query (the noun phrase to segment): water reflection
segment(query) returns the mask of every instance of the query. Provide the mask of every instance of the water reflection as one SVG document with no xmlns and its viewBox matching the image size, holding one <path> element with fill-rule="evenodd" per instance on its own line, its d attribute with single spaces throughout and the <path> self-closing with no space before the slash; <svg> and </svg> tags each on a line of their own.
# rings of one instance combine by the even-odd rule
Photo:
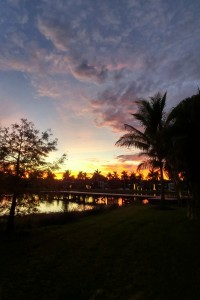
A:
<svg viewBox="0 0 200 300">
<path fill-rule="evenodd" d="M 38 213 L 44 213 L 59 212 L 78 211 L 82 211 L 92 209 L 94 206 L 82 204 L 79 204 L 75 202 L 66 202 L 62 200 L 54 200 L 50 202 L 48 201 L 41 201 L 38 208 Z"/>
<path fill-rule="evenodd" d="M 98 205 L 116 205 L 120 206 L 128 204 L 139 200 L 129 197 L 107 196 L 91 195 L 74 193 L 70 194 L 64 193 L 57 193 L 51 192 L 53 193 L 29 194 L 23 194 L 18 196 L 17 200 L 16 215 L 23 215 L 41 213 L 63 212 L 76 211 L 81 211 L 94 209 L 93 208 Z M 7 215 L 9 211 L 12 199 L 12 195 L 0 195 L 0 216 Z M 149 203 L 146 198 L 143 204 Z"/>
<path fill-rule="evenodd" d="M 142 202 L 142 204 L 149 204 L 149 200 L 147 199 L 143 199 Z"/>
<path fill-rule="evenodd" d="M 18 196 L 17 201 L 16 211 L 16 215 L 23 215 L 39 213 L 65 212 L 74 211 L 80 211 L 89 210 L 93 209 L 96 205 L 111 205 L 113 204 L 122 205 L 122 198 L 114 197 L 102 197 L 87 195 L 77 195 L 71 194 L 65 195 L 57 194 L 59 195 L 51 194 L 47 194 L 25 194 Z M 0 216 L 7 215 L 9 211 L 12 199 L 12 195 L 1 195 L 0 200 Z"/>
</svg>

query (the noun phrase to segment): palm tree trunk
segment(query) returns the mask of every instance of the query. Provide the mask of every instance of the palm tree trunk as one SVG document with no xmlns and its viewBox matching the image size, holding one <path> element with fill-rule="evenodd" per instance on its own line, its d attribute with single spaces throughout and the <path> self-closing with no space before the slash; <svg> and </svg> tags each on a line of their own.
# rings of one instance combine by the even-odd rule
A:
<svg viewBox="0 0 200 300">
<path fill-rule="evenodd" d="M 179 207 L 180 206 L 182 206 L 182 193 L 180 184 L 180 180 L 177 169 L 176 164 L 175 166 L 171 164 L 169 164 L 170 166 L 171 172 L 170 170 L 170 175 L 171 175 L 174 186 L 175 191 Z"/>
<path fill-rule="evenodd" d="M 160 174 L 161 190 L 161 199 L 160 204 L 161 208 L 164 208 L 165 204 L 165 197 L 164 182 L 163 167 L 163 165 L 161 161 L 160 168 Z"/>
</svg>

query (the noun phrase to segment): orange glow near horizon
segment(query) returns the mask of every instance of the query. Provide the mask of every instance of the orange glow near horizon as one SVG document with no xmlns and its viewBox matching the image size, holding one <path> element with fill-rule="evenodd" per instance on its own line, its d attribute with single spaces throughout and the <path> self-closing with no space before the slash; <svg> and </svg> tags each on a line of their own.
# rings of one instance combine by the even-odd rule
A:
<svg viewBox="0 0 200 300">
<path fill-rule="evenodd" d="M 108 171 L 107 172 L 107 168 L 104 170 L 100 168 L 95 169 L 92 173 L 86 172 L 89 178 L 91 178 L 93 173 L 98 169 L 101 173 L 100 174 L 106 177 L 108 173 L 114 174 L 113 173 L 116 171 L 120 179 L 121 176 L 121 173 L 124 171 L 126 171 L 129 177 L 130 175 L 130 174 L 134 172 L 136 175 L 140 175 L 139 174 L 136 169 L 132 168 L 132 170 L 131 171 L 126 169 L 122 167 L 115 168 L 111 169 Z M 55 172 L 56 179 L 61 180 L 65 171 Z M 84 172 L 86 171 L 82 170 L 76 172 L 72 170 L 68 170 L 72 173 L 70 175 L 75 177 L 76 178 L 79 172 L 81 171 Z M 144 170 L 139 173 L 143 176 L 143 177 L 145 180 L 149 171 L 148 170 Z"/>
<path fill-rule="evenodd" d="M 88 172 L 84 170 L 77 171 L 69 170 L 71 173 L 70 175 L 75 177 L 75 179 L 80 171 L 88 173 L 87 174 L 88 178 L 91 178 L 94 172 L 97 170 L 102 173 L 99 173 L 107 178 L 108 173 L 114 174 L 112 173 L 117 172 L 119 178 L 120 178 L 123 171 L 126 171 L 129 177 L 133 171 L 137 176 L 140 174 L 143 176 L 143 179 L 147 179 L 147 178 L 149 171 L 148 169 L 143 170 L 138 173 L 137 170 L 137 166 L 129 169 L 124 167 L 123 169 L 123 165 L 121 166 L 116 165 L 116 167 L 112 166 L 113 167 L 109 169 L 107 166 L 103 168 L 103 167 L 100 166 L 100 167 L 93 170 L 93 172 Z M 56 175 L 56 179 L 61 180 L 63 175 L 63 174 L 66 170 L 64 171 L 56 172 L 55 175 Z M 169 179 L 165 173 L 164 175 L 164 179 L 167 180 Z"/>
</svg>

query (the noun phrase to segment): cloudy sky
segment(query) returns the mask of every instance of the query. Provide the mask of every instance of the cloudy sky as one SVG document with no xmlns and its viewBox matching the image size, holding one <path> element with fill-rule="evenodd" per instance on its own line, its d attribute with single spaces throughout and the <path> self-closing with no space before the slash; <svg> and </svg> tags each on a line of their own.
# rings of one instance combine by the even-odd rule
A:
<svg viewBox="0 0 200 300">
<path fill-rule="evenodd" d="M 196 93 L 200 83 L 200 0 L 55 0 L 0 0 L 0 126 L 6 126 L 26 118 L 34 123 L 37 128 L 42 131 L 51 128 L 54 136 L 58 138 L 58 150 L 52 157 L 56 157 L 63 153 L 67 153 L 68 159 L 63 169 L 76 172 L 81 171 L 92 173 L 97 169 L 106 174 L 110 171 L 133 170 L 138 162 L 137 151 L 133 149 L 129 150 L 116 147 L 115 143 L 123 133 L 123 123 L 133 124 L 133 118 L 131 114 L 135 109 L 134 101 L 140 98 L 148 98 L 158 92 L 163 93 L 167 90 L 167 109 L 171 108 L 185 98 Z"/>
</svg>

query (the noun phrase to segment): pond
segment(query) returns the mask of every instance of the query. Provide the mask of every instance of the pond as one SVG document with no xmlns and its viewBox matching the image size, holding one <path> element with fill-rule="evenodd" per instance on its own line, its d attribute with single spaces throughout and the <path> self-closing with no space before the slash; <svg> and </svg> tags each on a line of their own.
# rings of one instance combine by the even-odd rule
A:
<svg viewBox="0 0 200 300">
<path fill-rule="evenodd" d="M 90 210 L 97 206 L 107 205 L 111 205 L 116 204 L 122 206 L 125 200 L 120 197 L 112 197 L 88 195 L 78 195 L 70 194 L 64 195 L 66 194 L 46 193 L 38 194 L 23 194 L 17 197 L 16 215 L 21 215 L 34 214 L 59 212 L 80 211 Z M 12 199 L 12 195 L 0 195 L 0 216 L 8 215 Z"/>
</svg>

